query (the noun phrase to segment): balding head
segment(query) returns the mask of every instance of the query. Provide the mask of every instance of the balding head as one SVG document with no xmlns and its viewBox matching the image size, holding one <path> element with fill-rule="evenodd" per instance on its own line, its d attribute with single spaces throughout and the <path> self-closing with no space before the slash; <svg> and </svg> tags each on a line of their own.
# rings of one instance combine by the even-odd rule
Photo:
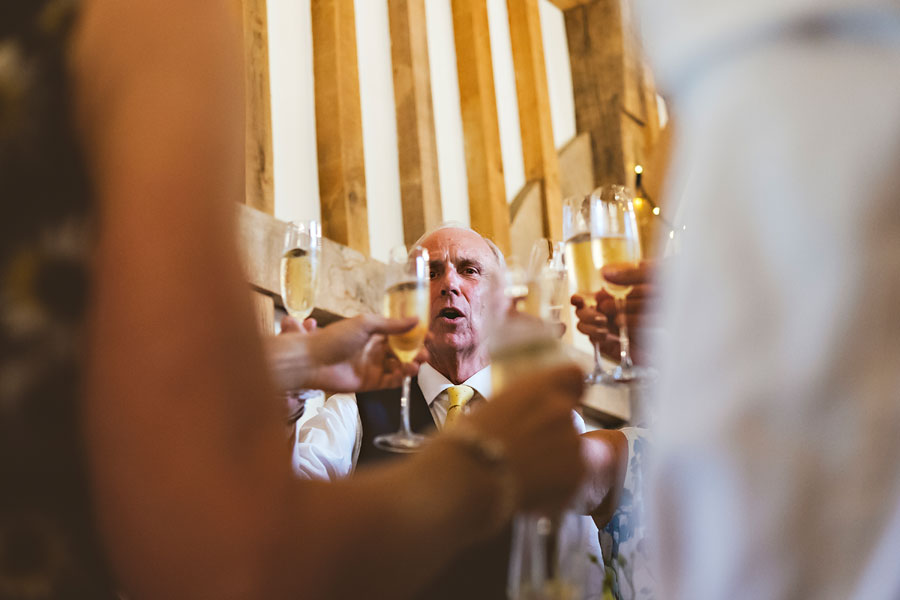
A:
<svg viewBox="0 0 900 600">
<path fill-rule="evenodd" d="M 431 296 L 431 331 L 433 335 L 427 345 L 432 358 L 431 364 L 455 383 L 460 383 L 488 364 L 488 357 L 484 330 L 494 279 L 503 271 L 503 258 L 497 249 L 478 233 L 470 229 L 460 227 L 444 226 L 422 237 L 419 244 L 428 250 L 430 258 Z"/>
</svg>

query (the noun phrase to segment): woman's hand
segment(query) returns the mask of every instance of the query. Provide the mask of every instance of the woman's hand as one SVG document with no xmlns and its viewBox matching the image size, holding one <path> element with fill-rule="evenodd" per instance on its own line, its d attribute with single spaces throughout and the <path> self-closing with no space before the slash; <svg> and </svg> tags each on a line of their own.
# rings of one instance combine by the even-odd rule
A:
<svg viewBox="0 0 900 600">
<path fill-rule="evenodd" d="M 427 359 L 428 353 L 423 349 L 412 363 L 402 364 L 388 348 L 387 335 L 407 332 L 418 323 L 415 318 L 391 319 L 376 315 L 362 315 L 357 317 L 341 320 L 319 330 L 314 319 L 307 319 L 302 325 L 287 317 L 282 322 L 282 337 L 291 337 L 306 344 L 309 357 L 306 369 L 301 374 L 304 387 L 327 390 L 331 392 L 355 392 L 400 387 L 404 375 L 414 375 L 418 370 L 419 365 Z"/>
</svg>

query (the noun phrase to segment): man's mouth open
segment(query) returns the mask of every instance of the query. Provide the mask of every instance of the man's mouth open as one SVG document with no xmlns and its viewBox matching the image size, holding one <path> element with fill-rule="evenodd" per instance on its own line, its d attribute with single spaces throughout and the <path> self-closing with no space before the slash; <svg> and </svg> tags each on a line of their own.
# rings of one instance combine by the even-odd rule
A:
<svg viewBox="0 0 900 600">
<path fill-rule="evenodd" d="M 441 320 L 445 320 L 451 322 L 455 322 L 458 320 L 463 318 L 463 314 L 458 310 L 452 307 L 448 307 L 440 310 L 438 316 Z"/>
</svg>

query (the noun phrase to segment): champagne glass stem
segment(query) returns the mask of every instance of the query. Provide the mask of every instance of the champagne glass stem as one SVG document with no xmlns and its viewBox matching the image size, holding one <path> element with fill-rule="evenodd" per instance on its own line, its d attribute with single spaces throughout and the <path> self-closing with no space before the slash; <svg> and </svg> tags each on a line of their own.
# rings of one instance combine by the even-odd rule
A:
<svg viewBox="0 0 900 600">
<path fill-rule="evenodd" d="M 627 323 L 626 302 L 625 298 L 615 297 L 616 312 L 620 315 L 622 320 L 619 329 L 620 353 L 620 368 L 623 373 L 629 372 L 633 366 L 630 350 L 630 341 Z"/>
<path fill-rule="evenodd" d="M 594 368 L 593 377 L 597 380 L 605 374 L 604 370 L 602 366 L 601 357 L 601 345 L 599 341 L 593 341 L 594 359 Z"/>
<path fill-rule="evenodd" d="M 403 378 L 401 401 L 401 429 L 402 433 L 408 436 L 412 434 L 410 426 L 410 410 L 409 406 L 410 390 L 411 376 L 408 375 Z"/>
</svg>

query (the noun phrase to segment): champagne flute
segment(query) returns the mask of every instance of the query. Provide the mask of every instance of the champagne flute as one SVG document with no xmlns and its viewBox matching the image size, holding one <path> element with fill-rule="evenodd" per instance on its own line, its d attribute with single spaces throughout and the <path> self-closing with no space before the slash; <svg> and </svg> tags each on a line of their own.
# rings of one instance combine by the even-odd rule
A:
<svg viewBox="0 0 900 600">
<path fill-rule="evenodd" d="M 599 271 L 604 266 L 612 264 L 628 264 L 637 266 L 641 259 L 641 248 L 638 229 L 634 211 L 632 194 L 628 188 L 618 185 L 606 185 L 595 191 L 591 196 L 591 235 L 593 259 Z M 634 366 L 631 356 L 625 308 L 627 295 L 631 292 L 633 286 L 625 286 L 613 284 L 603 279 L 601 274 L 602 287 L 613 297 L 617 311 L 623 318 L 619 330 L 620 352 L 620 363 L 613 373 L 603 376 L 603 382 L 627 382 L 648 377 L 648 371 Z"/>
<path fill-rule="evenodd" d="M 322 245 L 320 225 L 316 220 L 288 223 L 284 238 L 283 252 L 280 262 L 280 280 L 283 306 L 290 316 L 301 322 L 310 316 L 315 305 L 318 285 L 318 277 Z M 294 425 L 303 414 L 307 399 L 322 393 L 317 390 L 288 390 L 284 393 L 286 401 L 292 408 L 287 422 Z"/>
<path fill-rule="evenodd" d="M 387 316 L 393 318 L 418 317 L 418 324 L 408 332 L 388 336 L 388 345 L 402 363 L 411 363 L 424 345 L 430 322 L 430 298 L 429 255 L 427 250 L 417 246 L 407 255 L 404 247 L 394 248 L 388 268 L 384 304 L 384 310 Z M 427 437 L 412 432 L 410 426 L 409 407 L 411 376 L 405 375 L 402 386 L 400 428 L 396 433 L 378 435 L 373 441 L 376 446 L 384 450 L 401 453 L 416 452 L 425 442 Z"/>
<path fill-rule="evenodd" d="M 574 196 L 566 199 L 563 205 L 563 236 L 565 240 L 565 265 L 569 275 L 570 288 L 582 297 L 586 305 L 592 307 L 596 306 L 595 294 L 602 288 L 602 279 L 600 275 L 599 266 L 595 266 L 591 242 L 591 213 L 592 205 L 590 196 Z M 601 363 L 601 351 L 599 342 L 594 342 L 594 371 L 586 376 L 586 382 L 593 384 L 603 382 L 605 373 Z"/>
<path fill-rule="evenodd" d="M 301 322 L 311 314 L 315 304 L 318 285 L 318 275 L 321 256 L 321 230 L 318 222 L 314 220 L 306 222 L 289 222 L 285 235 L 283 255 L 280 264 L 280 279 L 283 305 L 289 315 Z"/>
</svg>

